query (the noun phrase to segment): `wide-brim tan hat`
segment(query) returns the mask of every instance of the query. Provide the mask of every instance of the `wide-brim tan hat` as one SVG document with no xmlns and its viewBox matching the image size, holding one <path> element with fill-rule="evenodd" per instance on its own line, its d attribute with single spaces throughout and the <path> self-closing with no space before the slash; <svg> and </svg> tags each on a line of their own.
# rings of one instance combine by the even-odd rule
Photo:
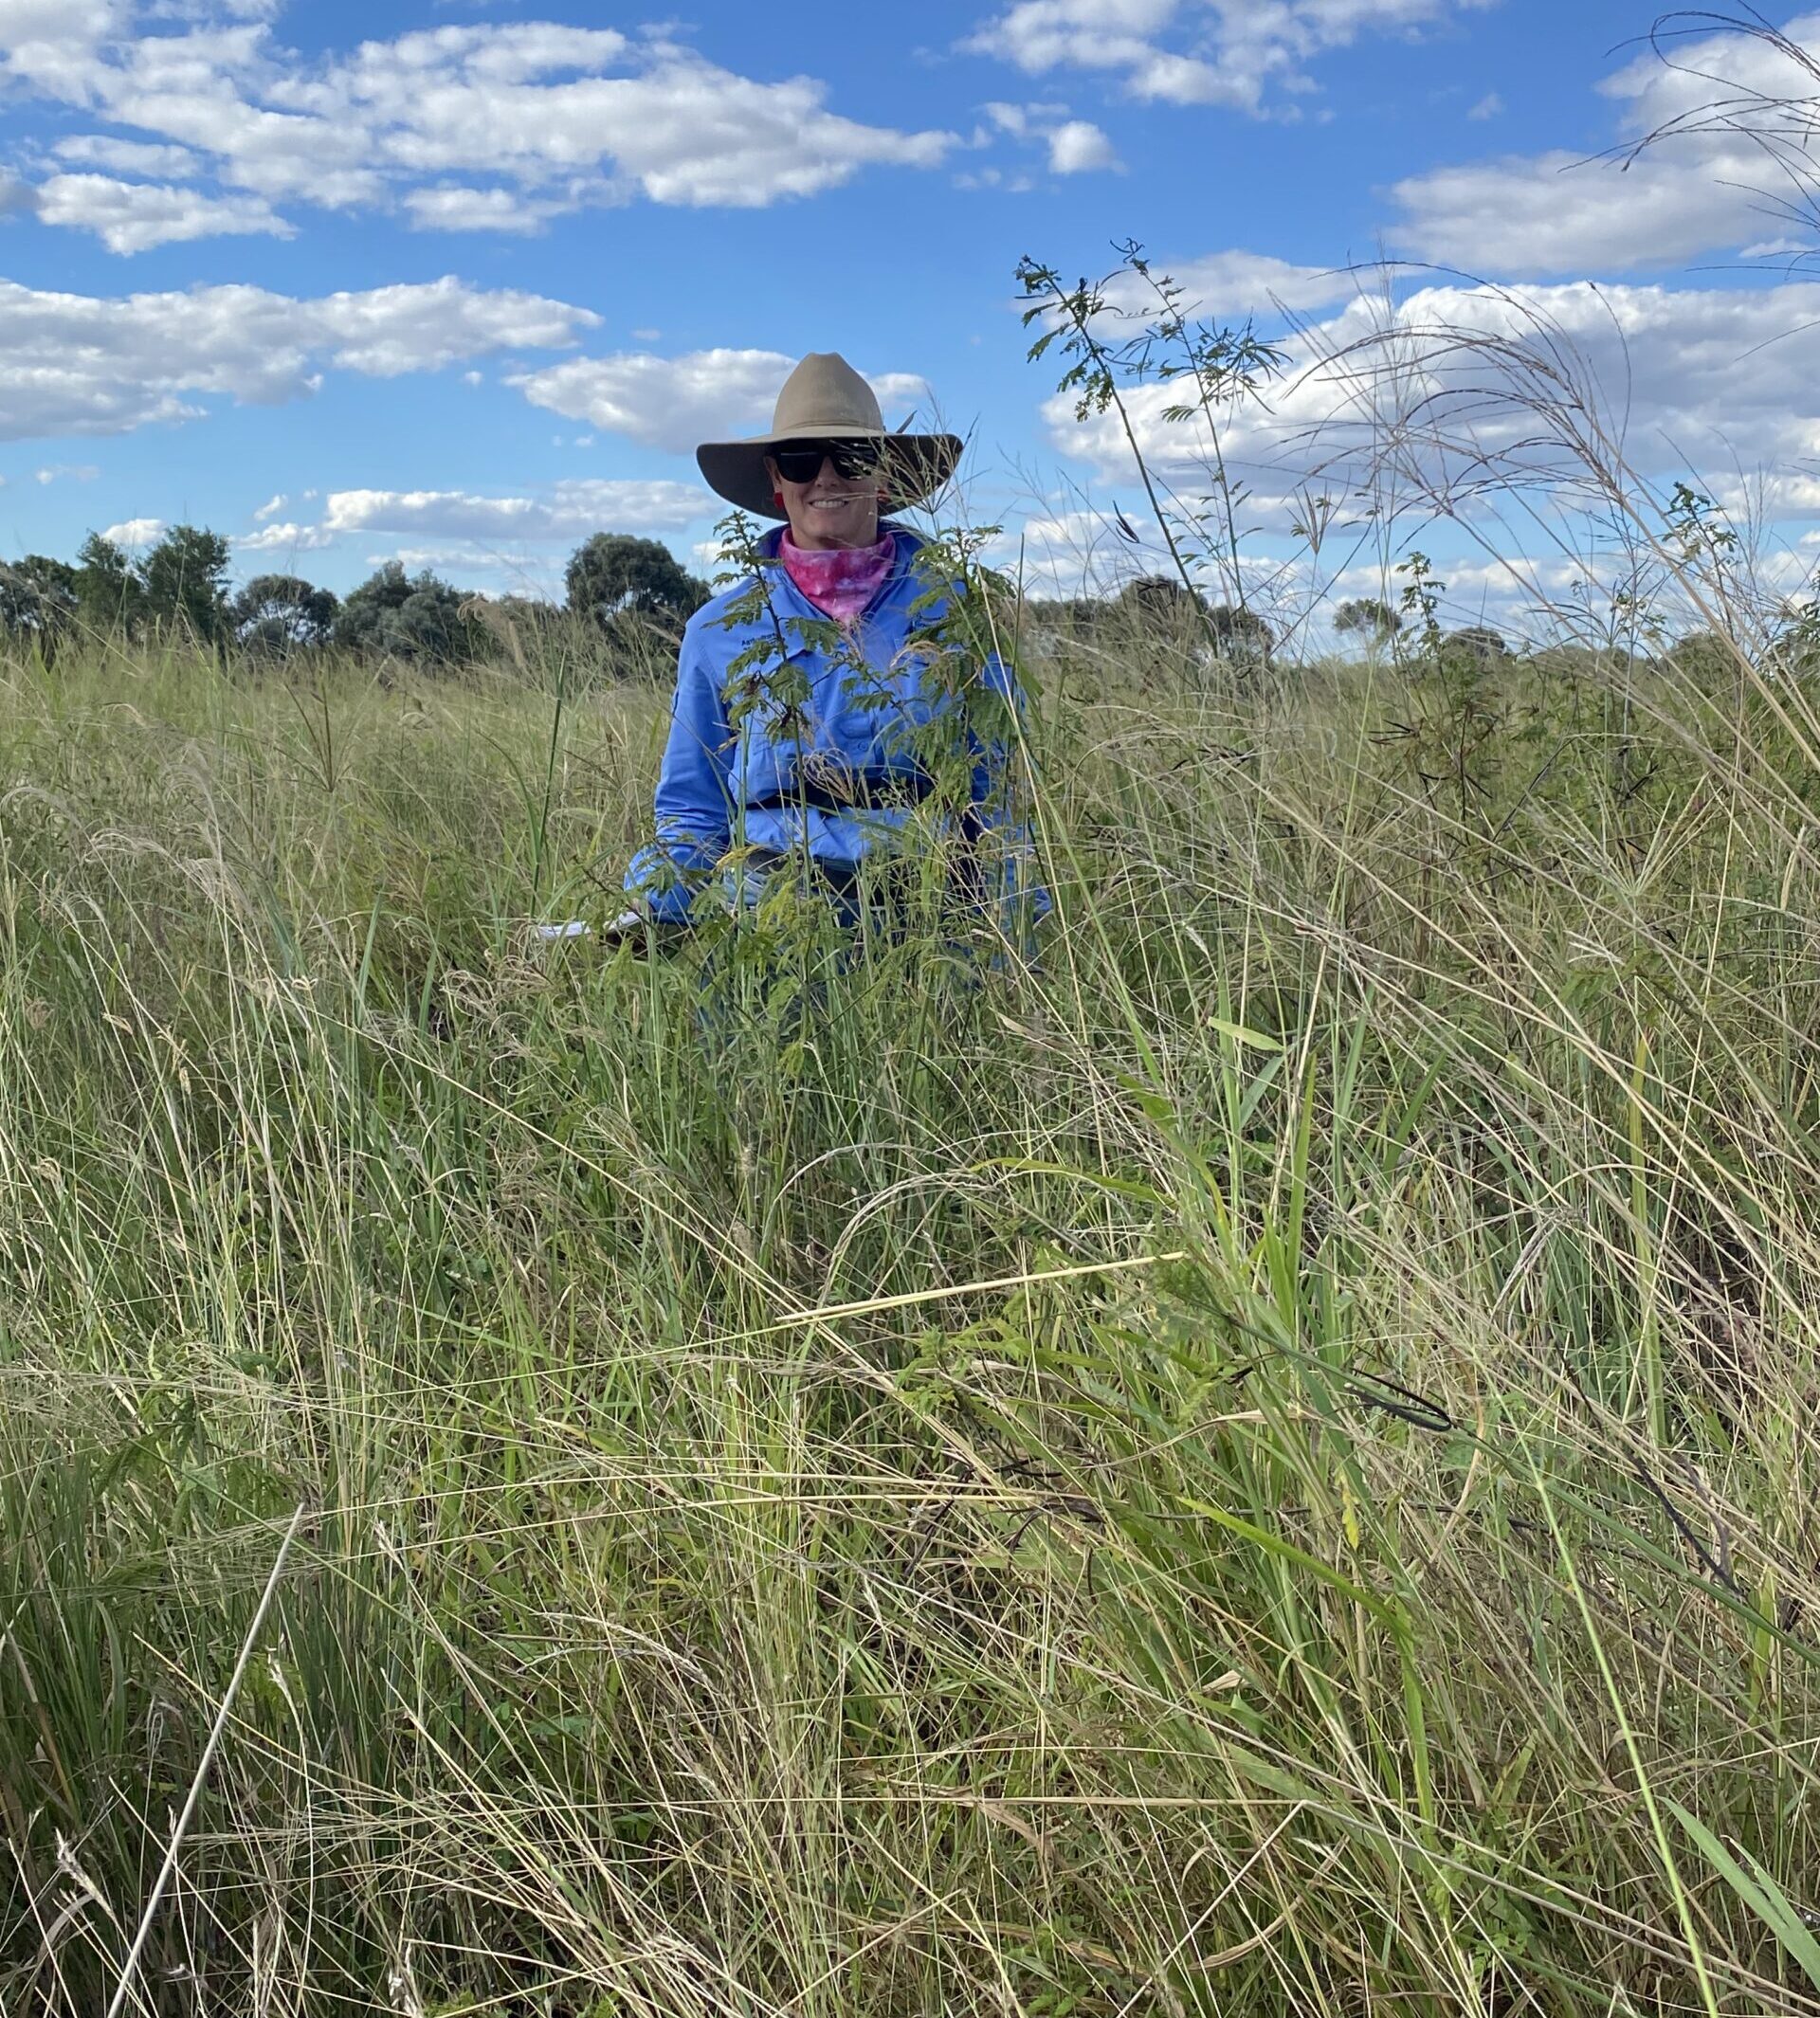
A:
<svg viewBox="0 0 1820 2018">
<path fill-rule="evenodd" d="M 792 371 L 776 398 L 772 429 L 764 435 L 734 442 L 701 444 L 696 454 L 704 479 L 719 495 L 755 516 L 783 519 L 764 461 L 768 450 L 792 441 L 877 438 L 884 446 L 883 479 L 890 509 L 919 503 L 946 482 L 958 463 L 964 444 L 952 434 L 891 433 L 885 428 L 878 398 L 865 379 L 837 354 L 809 354 Z"/>
</svg>

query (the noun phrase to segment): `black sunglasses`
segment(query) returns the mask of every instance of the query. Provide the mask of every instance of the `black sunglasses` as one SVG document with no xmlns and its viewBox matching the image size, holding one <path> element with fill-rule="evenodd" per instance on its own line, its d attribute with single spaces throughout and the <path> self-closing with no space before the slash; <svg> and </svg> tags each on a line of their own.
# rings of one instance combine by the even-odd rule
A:
<svg viewBox="0 0 1820 2018">
<path fill-rule="evenodd" d="M 793 483 L 810 483 L 819 475 L 825 460 L 831 460 L 840 478 L 855 481 L 879 474 L 883 466 L 883 453 L 881 444 L 865 439 L 799 442 L 774 446 L 769 452 L 781 477 Z"/>
</svg>

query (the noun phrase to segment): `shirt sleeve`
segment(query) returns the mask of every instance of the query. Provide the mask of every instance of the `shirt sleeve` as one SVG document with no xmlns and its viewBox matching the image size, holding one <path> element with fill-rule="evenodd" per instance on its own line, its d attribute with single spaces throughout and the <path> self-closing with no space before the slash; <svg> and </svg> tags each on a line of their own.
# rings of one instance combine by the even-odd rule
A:
<svg viewBox="0 0 1820 2018">
<path fill-rule="evenodd" d="M 684 634 L 667 738 L 654 796 L 656 840 L 635 855 L 626 873 L 625 886 L 654 920 L 669 923 L 687 922 L 695 889 L 729 848 L 731 829 L 731 772 L 735 742 L 716 664 L 692 625 Z"/>
</svg>

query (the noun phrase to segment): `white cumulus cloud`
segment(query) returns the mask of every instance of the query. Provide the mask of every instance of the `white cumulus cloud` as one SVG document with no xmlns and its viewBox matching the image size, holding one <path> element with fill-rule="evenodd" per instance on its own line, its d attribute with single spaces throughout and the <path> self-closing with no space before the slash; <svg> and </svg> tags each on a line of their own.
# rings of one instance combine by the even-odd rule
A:
<svg viewBox="0 0 1820 2018">
<path fill-rule="evenodd" d="M 531 236 L 545 229 L 550 220 L 570 207 L 565 203 L 528 198 L 517 190 L 443 184 L 409 191 L 402 200 L 415 228 L 452 231 L 493 231 Z"/>
<path fill-rule="evenodd" d="M 1393 241 L 1412 255 L 1478 275 L 1541 276 L 1674 265 L 1752 229 L 1748 202 L 1707 161 L 1647 155 L 1629 169 L 1565 150 L 1443 168 L 1396 183 L 1392 192 L 1402 213 Z"/>
<path fill-rule="evenodd" d="M 766 429 L 777 393 L 797 360 L 782 354 L 756 349 L 713 349 L 668 358 L 645 352 L 571 360 L 508 379 L 535 405 L 653 447 L 686 453 L 701 441 L 736 438 Z M 886 426 L 896 426 L 906 409 L 921 407 L 927 418 L 928 384 L 912 373 L 867 374 L 883 409 Z"/>
<path fill-rule="evenodd" d="M 257 533 L 234 536 L 231 543 L 237 551 L 250 553 L 299 553 L 317 550 L 332 544 L 335 535 L 323 527 L 283 522 L 265 525 Z"/>
<path fill-rule="evenodd" d="M 109 136 L 90 134 L 71 136 L 58 142 L 53 152 L 62 160 L 84 167 L 155 179 L 183 180 L 194 174 L 200 166 L 197 156 L 189 149 L 167 144 L 131 141 Z"/>
<path fill-rule="evenodd" d="M 1066 104 L 991 101 L 982 107 L 987 123 L 977 128 L 970 144 L 974 148 L 988 147 L 995 135 L 1046 146 L 1048 170 L 1059 175 L 1121 167 L 1111 138 L 1093 121 L 1070 118 Z M 956 178 L 960 187 L 1032 187 L 1027 177 L 1009 182 L 1004 171 L 992 165 Z"/>
<path fill-rule="evenodd" d="M 1270 411 L 1242 406 L 1226 415 L 1221 445 L 1228 464 L 1254 491 L 1248 516 L 1285 518 L 1297 486 L 1310 482 L 1344 500 L 1374 466 L 1400 470 L 1412 496 L 1429 482 L 1467 482 L 1485 467 L 1585 487 L 1578 445 L 1647 479 L 1687 478 L 1727 500 L 1754 496 L 1772 517 L 1820 511 L 1820 282 L 1736 289 L 1578 284 L 1509 289 L 1423 285 L 1392 305 L 1370 290 L 1287 341 L 1291 368 L 1270 392 Z M 1181 398 L 1176 385 L 1137 387 L 1126 399 L 1142 448 L 1157 473 L 1192 491 L 1209 476 L 1210 451 L 1204 434 L 1164 416 Z M 1091 460 L 1109 480 L 1130 482 L 1130 456 L 1115 415 L 1076 423 L 1072 396 L 1055 396 L 1044 409 L 1057 445 Z"/>
<path fill-rule="evenodd" d="M 0 281 L 0 439 L 123 433 L 150 424 L 194 418 L 209 396 L 271 405 L 308 395 L 328 368 L 384 377 L 428 370 L 500 350 L 566 349 L 599 319 L 589 311 L 517 290 L 484 290 L 449 279 L 300 300 L 244 284 L 109 298 L 49 292 Z"/>
<path fill-rule="evenodd" d="M 443 26 L 307 58 L 282 46 L 263 16 L 272 9 L 195 6 L 181 31 L 142 32 L 125 0 L 0 0 L 0 82 L 123 131 L 82 137 L 69 161 L 173 176 L 173 160 L 207 162 L 226 208 L 184 211 L 185 228 L 260 229 L 258 204 L 404 207 L 420 228 L 526 230 L 559 212 L 641 195 L 656 204 L 755 208 L 840 186 L 869 167 L 937 168 L 958 143 L 956 135 L 856 122 L 829 109 L 826 84 L 810 77 L 751 78 L 717 64 L 654 29 L 577 28 L 546 22 Z M 45 212 L 49 222 L 85 224 L 64 202 Z"/>
<path fill-rule="evenodd" d="M 1780 146 L 1812 163 L 1797 122 L 1752 117 L 1750 100 L 1811 99 L 1815 83 L 1804 68 L 1759 39 L 1719 36 L 1668 42 L 1671 64 L 1652 52 L 1632 60 L 1599 85 L 1619 109 L 1611 155 L 1591 156 L 1562 149 L 1442 167 L 1397 182 L 1392 191 L 1402 214 L 1393 242 L 1412 256 L 1483 275 L 1534 277 L 1671 266 L 1715 249 L 1766 249 L 1752 243 L 1774 239 L 1802 186 L 1777 153 Z M 1720 100 L 1732 100 L 1745 120 L 1760 127 L 1765 143 L 1713 125 L 1701 115 Z M 1811 46 L 1820 36 L 1820 12 L 1787 22 L 1787 36 Z M 1679 121 L 1682 129 L 1630 155 L 1647 137 Z"/>
<path fill-rule="evenodd" d="M 1459 11 L 1496 4 L 1496 0 L 1023 0 L 988 21 L 966 44 L 975 52 L 998 56 L 1032 75 L 1072 69 L 1116 74 L 1136 99 L 1185 104 L 1216 104 L 1259 112 L 1272 89 L 1296 93 L 1312 87 L 1307 64 L 1326 50 L 1349 45 L 1365 33 L 1414 33 Z"/>
<path fill-rule="evenodd" d="M 1186 311 L 1200 316 L 1229 317 L 1264 313 L 1275 305 L 1292 312 L 1336 306 L 1380 283 L 1378 267 L 1314 267 L 1236 248 L 1177 261 L 1156 260 L 1153 270 L 1181 286 Z M 1131 276 L 1120 276 L 1106 291 L 1115 306 L 1150 317 L 1159 306 L 1155 291 Z"/>
<path fill-rule="evenodd" d="M 0 70 L 48 94 L 76 103 L 101 43 L 125 29 L 131 9 L 129 0 L 0 0 Z"/>
<path fill-rule="evenodd" d="M 602 529 L 646 533 L 684 528 L 706 517 L 714 501 L 700 485 L 663 480 L 572 480 L 555 483 L 537 495 L 492 495 L 448 490 L 394 491 L 365 489 L 332 492 L 325 500 L 323 525 L 329 535 L 356 531 L 411 534 L 438 538 L 510 541 L 581 537 Z"/>
<path fill-rule="evenodd" d="M 155 518 L 136 518 L 106 527 L 100 536 L 130 552 L 135 552 L 155 544 L 165 532 L 165 521 Z"/>
<path fill-rule="evenodd" d="M 210 197 L 191 189 L 124 181 L 99 173 L 65 173 L 50 177 L 36 189 L 36 210 L 42 223 L 92 231 L 113 252 L 131 255 L 168 243 L 225 235 L 265 234 L 286 239 L 294 236 L 294 227 L 259 197 L 240 196 Z"/>
<path fill-rule="evenodd" d="M 1137 574 L 1172 572 L 1168 551 L 1151 523 L 1131 526 L 1138 538 L 1128 539 L 1109 514 L 1071 500 L 1037 500 L 1025 518 L 996 538 L 989 556 L 992 564 L 1013 574 L 1028 593 L 1047 596 L 1103 595 Z"/>
<path fill-rule="evenodd" d="M 1089 121 L 1071 119 L 1055 128 L 1047 136 L 1049 149 L 1049 167 L 1054 173 L 1066 174 L 1119 167 L 1118 155 L 1110 139 L 1101 128 Z"/>
</svg>

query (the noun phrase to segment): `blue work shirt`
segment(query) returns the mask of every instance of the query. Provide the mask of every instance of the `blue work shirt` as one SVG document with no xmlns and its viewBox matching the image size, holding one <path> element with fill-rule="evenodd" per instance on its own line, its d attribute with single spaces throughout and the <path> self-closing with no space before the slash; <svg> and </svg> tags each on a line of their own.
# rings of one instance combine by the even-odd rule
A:
<svg viewBox="0 0 1820 2018">
<path fill-rule="evenodd" d="M 810 857 L 835 876 L 849 877 L 864 860 L 901 851 L 902 829 L 930 781 L 924 759 L 930 736 L 955 720 L 954 661 L 937 677 L 937 651 L 911 644 L 947 612 L 916 562 L 925 541 L 887 520 L 897 550 L 886 580 L 850 628 L 844 631 L 798 590 L 777 554 L 781 527 L 758 541 L 769 609 L 729 619 L 751 581 L 715 597 L 691 618 L 683 635 L 669 729 L 655 796 L 656 841 L 632 858 L 625 886 L 648 918 L 681 924 L 698 914 L 718 865 L 736 848 Z M 1002 911 L 1040 917 L 1048 900 L 1029 876 L 1028 834 L 1010 806 L 1007 747 L 966 727 L 957 754 L 972 764 L 968 802 L 959 825 L 989 855 L 986 883 Z M 999 696 L 1015 716 L 1022 697 L 1000 658 L 986 652 L 966 666 L 966 680 Z M 754 645 L 765 647 L 762 663 L 738 670 L 734 664 Z"/>
</svg>

